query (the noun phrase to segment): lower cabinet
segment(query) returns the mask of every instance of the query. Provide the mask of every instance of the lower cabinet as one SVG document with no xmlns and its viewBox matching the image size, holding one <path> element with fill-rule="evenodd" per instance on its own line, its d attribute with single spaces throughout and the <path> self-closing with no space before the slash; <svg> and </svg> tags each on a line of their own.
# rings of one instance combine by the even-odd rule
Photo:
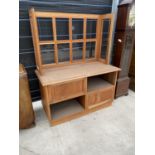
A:
<svg viewBox="0 0 155 155">
<path fill-rule="evenodd" d="M 41 85 L 41 87 L 43 91 L 42 93 L 43 105 L 49 119 L 52 125 L 56 125 L 79 117 L 81 116 L 97 110 L 111 105 L 114 98 L 116 79 L 117 75 L 116 71 L 111 73 L 97 75 L 89 77 L 65 82 L 47 86 L 44 89 Z"/>
</svg>

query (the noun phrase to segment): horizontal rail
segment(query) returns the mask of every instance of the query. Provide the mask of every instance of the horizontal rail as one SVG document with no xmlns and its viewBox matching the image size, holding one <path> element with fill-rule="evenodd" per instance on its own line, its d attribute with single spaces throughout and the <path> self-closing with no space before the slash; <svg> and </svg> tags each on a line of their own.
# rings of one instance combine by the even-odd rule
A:
<svg viewBox="0 0 155 155">
<path fill-rule="evenodd" d="M 44 45 L 57 44 L 61 44 L 70 43 L 71 41 L 71 40 L 59 40 L 55 41 L 40 41 L 39 43 L 40 45 Z M 79 43 L 85 41 L 82 39 L 75 39 L 77 40 L 72 40 L 72 42 L 73 43 Z M 98 39 L 86 39 L 86 42 L 94 42 Z"/>
<path fill-rule="evenodd" d="M 80 14 L 76 13 L 76 14 L 71 13 L 67 13 L 61 12 L 62 13 L 58 12 L 60 13 L 54 12 L 43 12 L 35 11 L 35 16 L 38 17 L 44 17 L 49 18 L 47 17 L 54 18 L 52 17 L 57 18 L 76 18 L 80 19 L 81 17 L 81 19 L 85 18 L 90 19 L 88 18 L 93 19 L 97 19 L 101 16 L 100 15 L 92 14 Z"/>
<path fill-rule="evenodd" d="M 40 39 L 41 38 L 51 37 L 51 35 L 39 35 Z M 30 36 L 26 35 L 28 36 L 19 36 L 19 38 L 32 38 L 32 36 L 28 35 Z M 86 35 L 88 36 L 89 35 L 95 35 L 97 33 L 87 33 Z M 73 34 L 73 37 L 74 35 L 79 36 L 84 35 L 82 33 L 80 34 Z M 58 37 L 61 36 L 69 36 L 69 34 L 65 34 L 67 35 L 57 35 Z M 103 32 L 103 34 L 101 35 L 108 34 L 108 32 Z"/>
</svg>

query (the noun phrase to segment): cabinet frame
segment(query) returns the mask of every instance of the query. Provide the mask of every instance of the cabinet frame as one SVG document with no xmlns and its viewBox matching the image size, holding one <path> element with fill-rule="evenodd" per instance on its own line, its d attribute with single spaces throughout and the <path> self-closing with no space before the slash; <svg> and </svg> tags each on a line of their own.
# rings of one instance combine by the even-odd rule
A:
<svg viewBox="0 0 155 155">
<path fill-rule="evenodd" d="M 42 100 L 43 107 L 51 125 L 56 125 L 73 119 L 87 114 L 97 110 L 111 105 L 114 98 L 114 94 L 115 90 L 117 75 L 120 70 L 119 68 L 109 65 L 111 45 L 113 26 L 113 14 L 95 15 L 97 14 L 81 14 L 71 13 L 49 12 L 45 12 L 35 11 L 33 7 L 29 12 L 31 28 L 33 40 L 35 55 L 36 63 L 37 67 L 36 74 L 40 82 L 40 85 Z M 76 100 L 84 109 L 80 112 L 74 113 L 70 115 L 63 116 L 63 117 L 55 120 L 52 116 L 52 111 L 54 106 L 63 105 L 61 102 L 73 99 Z M 38 29 L 37 18 L 49 18 L 53 20 L 51 26 L 53 29 L 53 40 L 40 41 Z M 56 19 L 58 18 L 67 18 L 69 22 L 68 24 L 69 40 L 57 40 L 57 30 Z M 41 48 L 39 48 L 43 45 L 54 45 L 54 63 L 47 64 L 43 64 L 42 61 Z M 83 39 L 73 39 L 72 24 L 73 19 L 83 19 Z M 104 86 L 101 88 L 97 87 L 93 87 L 93 91 L 91 93 L 88 89 L 89 86 L 88 79 L 99 75 L 106 80 L 106 81 L 110 83 L 110 86 L 106 84 L 106 86 L 102 83 Z M 58 53 L 58 45 L 67 43 L 69 44 L 69 62 L 65 63 L 59 62 Z M 110 22 L 108 33 L 106 53 L 105 59 L 101 58 L 101 53 L 103 34 L 104 20 L 109 20 Z M 87 20 L 94 19 L 96 20 L 96 38 L 87 38 Z M 82 52 L 82 58 L 79 60 L 73 61 L 73 43 L 83 43 Z M 90 42 L 95 42 L 95 51 L 94 58 L 86 59 L 86 44 Z M 95 92 L 99 98 L 91 106 L 89 103 L 89 95 L 94 94 Z"/>
<path fill-rule="evenodd" d="M 40 84 L 41 93 L 42 99 L 42 103 L 47 116 L 49 121 L 52 126 L 55 125 L 77 118 L 92 112 L 111 105 L 114 99 L 115 89 L 116 85 L 117 75 L 119 70 L 115 70 L 115 71 L 108 73 L 103 74 L 99 75 L 102 77 L 103 76 L 105 80 L 112 84 L 110 85 L 112 86 L 105 87 L 91 91 L 92 92 L 88 91 L 88 78 L 91 78 L 95 76 L 90 76 L 80 79 L 74 80 L 70 80 L 66 82 L 63 82 L 56 84 L 44 86 Z M 63 117 L 58 119 L 53 119 L 52 115 L 51 108 L 54 104 L 60 104 L 60 102 L 69 100 L 74 99 L 75 99 L 78 98 L 78 99 L 79 104 L 81 104 L 83 108 L 83 111 L 69 115 Z M 72 92 L 71 90 L 69 95 L 68 93 L 68 97 L 61 100 L 54 101 L 54 100 L 50 98 L 54 98 L 54 91 L 55 90 L 51 89 L 58 85 L 61 86 L 61 84 L 65 84 L 67 83 L 68 85 L 78 81 L 81 80 L 82 82 L 83 92 L 80 93 L 82 94 L 74 94 L 72 96 Z M 98 99 L 92 104 L 89 103 L 89 97 L 93 97 L 96 94 Z M 104 97 L 104 96 L 104 91 L 106 95 L 106 97 Z M 108 94 L 108 98 L 107 96 Z M 102 98 L 103 96 L 103 100 Z"/>
</svg>

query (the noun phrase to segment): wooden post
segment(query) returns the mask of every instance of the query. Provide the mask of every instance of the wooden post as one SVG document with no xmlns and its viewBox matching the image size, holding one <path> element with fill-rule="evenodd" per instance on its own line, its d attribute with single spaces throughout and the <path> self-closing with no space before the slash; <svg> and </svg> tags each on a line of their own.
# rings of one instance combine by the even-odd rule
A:
<svg viewBox="0 0 155 155">
<path fill-rule="evenodd" d="M 109 64 L 110 63 L 111 49 L 112 41 L 111 43 L 112 38 L 113 26 L 114 25 L 113 23 L 114 21 L 113 20 L 113 16 L 112 13 L 109 19 L 110 21 L 109 31 L 108 35 L 109 33 L 108 39 L 108 43 L 106 53 L 106 63 Z"/>
<path fill-rule="evenodd" d="M 96 59 L 99 60 L 101 56 L 101 52 L 102 38 L 102 28 L 103 26 L 102 19 L 100 16 L 97 21 L 96 30 L 96 38 L 97 38 L 95 50 Z"/>
<path fill-rule="evenodd" d="M 84 18 L 83 29 L 83 62 L 85 62 L 86 56 L 86 32 L 87 24 L 87 20 L 88 19 Z"/>
<path fill-rule="evenodd" d="M 57 38 L 56 25 L 56 20 L 54 16 L 52 19 L 53 31 L 54 45 L 54 49 L 55 53 L 54 51 L 55 55 L 55 61 L 57 65 L 58 63 L 58 51 L 57 42 Z"/>
<path fill-rule="evenodd" d="M 69 18 L 69 39 L 70 53 L 70 63 L 72 63 L 73 59 L 72 46 L 72 18 Z"/>
<path fill-rule="evenodd" d="M 39 36 L 37 23 L 37 19 L 36 17 L 34 8 L 32 8 L 32 10 L 31 8 L 29 12 L 30 20 L 31 30 L 32 34 L 33 44 L 35 52 L 34 51 L 35 55 L 36 64 L 38 71 L 39 69 L 40 74 L 42 74 L 42 64 L 41 55 L 39 41 Z"/>
</svg>

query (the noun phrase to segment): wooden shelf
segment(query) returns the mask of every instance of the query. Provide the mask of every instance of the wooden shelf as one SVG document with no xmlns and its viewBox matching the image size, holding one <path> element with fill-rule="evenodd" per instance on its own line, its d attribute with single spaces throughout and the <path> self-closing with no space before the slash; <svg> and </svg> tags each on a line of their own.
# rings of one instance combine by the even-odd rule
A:
<svg viewBox="0 0 155 155">
<path fill-rule="evenodd" d="M 83 107 L 77 100 L 73 99 L 72 100 L 68 100 L 63 102 L 61 102 L 51 105 L 51 113 L 52 117 L 51 115 L 52 120 L 57 120 L 63 118 L 67 116 L 73 115 L 81 112 L 85 110 L 84 109 Z"/>
<path fill-rule="evenodd" d="M 88 77 L 87 91 L 89 92 L 94 91 L 100 89 L 102 89 L 113 86 L 112 84 L 102 78 L 98 77 L 90 77 L 89 79 Z"/>
</svg>

